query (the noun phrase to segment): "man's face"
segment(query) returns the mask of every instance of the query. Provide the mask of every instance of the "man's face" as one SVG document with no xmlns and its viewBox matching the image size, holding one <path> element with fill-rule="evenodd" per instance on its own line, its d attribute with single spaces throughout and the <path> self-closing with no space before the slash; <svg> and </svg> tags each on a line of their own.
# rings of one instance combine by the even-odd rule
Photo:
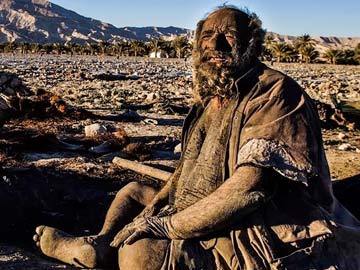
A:
<svg viewBox="0 0 360 270">
<path fill-rule="evenodd" d="M 247 49 L 250 34 L 248 29 L 249 19 L 247 15 L 235 10 L 227 9 L 221 9 L 209 15 L 201 27 L 197 42 L 197 46 L 193 53 L 194 65 L 194 80 L 195 92 L 200 96 L 203 101 L 214 96 L 229 97 L 233 96 L 236 90 L 233 86 L 234 81 L 239 74 L 245 68 L 248 63 L 243 57 L 244 53 Z"/>
<path fill-rule="evenodd" d="M 246 31 L 246 26 L 240 24 L 238 11 L 230 10 L 220 10 L 210 15 L 203 24 L 199 39 L 199 48 L 201 52 L 202 63 L 206 62 L 209 64 L 218 68 L 227 67 L 233 67 L 236 63 L 236 59 L 241 52 L 241 38 L 245 39 L 244 34 Z"/>
</svg>

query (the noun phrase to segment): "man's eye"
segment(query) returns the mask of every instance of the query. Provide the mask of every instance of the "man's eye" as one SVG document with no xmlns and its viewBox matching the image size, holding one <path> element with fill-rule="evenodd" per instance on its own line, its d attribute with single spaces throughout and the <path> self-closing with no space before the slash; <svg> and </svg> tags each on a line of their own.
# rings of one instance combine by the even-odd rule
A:
<svg viewBox="0 0 360 270">
<path fill-rule="evenodd" d="M 210 39 L 211 35 L 209 34 L 204 34 L 206 35 L 202 35 L 201 38 L 201 39 L 206 40 Z"/>
</svg>

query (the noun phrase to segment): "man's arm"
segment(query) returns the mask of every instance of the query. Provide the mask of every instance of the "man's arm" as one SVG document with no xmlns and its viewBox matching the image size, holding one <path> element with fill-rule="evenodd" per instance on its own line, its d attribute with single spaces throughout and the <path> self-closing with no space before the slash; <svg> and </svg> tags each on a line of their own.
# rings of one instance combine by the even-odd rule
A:
<svg viewBox="0 0 360 270">
<path fill-rule="evenodd" d="M 114 239 L 111 246 L 117 246 L 122 243 L 131 244 L 140 239 L 145 238 L 150 238 L 187 239 L 199 237 L 230 228 L 236 221 L 240 221 L 242 217 L 253 211 L 269 199 L 272 194 L 266 191 L 264 187 L 268 185 L 269 170 L 252 166 L 241 166 L 236 171 L 233 176 L 228 179 L 216 190 L 211 194 L 193 205 L 174 215 L 160 218 L 156 217 L 152 217 L 135 222 L 123 229 Z"/>
<path fill-rule="evenodd" d="M 167 223 L 169 238 L 176 239 L 186 239 L 204 236 L 214 232 L 229 228 L 247 214 L 253 211 L 266 201 L 270 195 L 265 191 L 264 186 L 268 180 L 269 171 L 267 169 L 250 166 L 242 166 L 237 169 L 233 176 L 227 180 L 216 190 L 211 194 L 193 205 L 170 217 Z"/>
</svg>

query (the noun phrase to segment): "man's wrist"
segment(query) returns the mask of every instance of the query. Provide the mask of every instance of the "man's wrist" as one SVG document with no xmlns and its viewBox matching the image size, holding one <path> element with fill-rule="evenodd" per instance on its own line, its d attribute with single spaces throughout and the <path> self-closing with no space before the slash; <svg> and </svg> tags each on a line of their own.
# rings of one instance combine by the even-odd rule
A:
<svg viewBox="0 0 360 270">
<path fill-rule="evenodd" d="M 151 231 L 155 237 L 160 239 L 164 238 L 176 240 L 174 239 L 182 239 L 179 235 L 174 229 L 172 225 L 171 220 L 172 216 L 158 217 L 154 216 L 156 217 L 150 217 L 145 220 L 147 221 Z"/>
</svg>

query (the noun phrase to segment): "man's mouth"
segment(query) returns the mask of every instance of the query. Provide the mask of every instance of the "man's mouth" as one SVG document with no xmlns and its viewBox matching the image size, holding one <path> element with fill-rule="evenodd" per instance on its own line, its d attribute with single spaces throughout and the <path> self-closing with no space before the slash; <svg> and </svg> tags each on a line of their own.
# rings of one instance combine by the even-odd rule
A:
<svg viewBox="0 0 360 270">
<path fill-rule="evenodd" d="M 224 63 L 228 60 L 224 57 L 210 57 L 209 60 L 209 62 L 218 63 Z"/>
</svg>

